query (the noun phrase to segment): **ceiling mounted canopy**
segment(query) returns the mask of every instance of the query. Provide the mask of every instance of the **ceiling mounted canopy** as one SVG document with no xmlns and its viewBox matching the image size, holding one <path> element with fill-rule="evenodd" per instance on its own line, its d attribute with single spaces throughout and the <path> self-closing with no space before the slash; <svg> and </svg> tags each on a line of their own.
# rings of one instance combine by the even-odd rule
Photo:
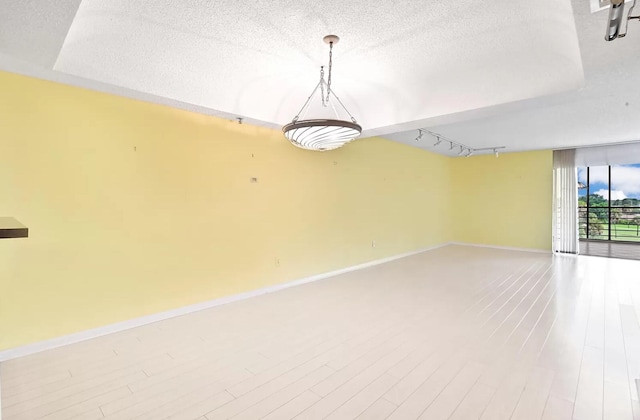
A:
<svg viewBox="0 0 640 420">
<path fill-rule="evenodd" d="M 293 144 L 298 147 L 309 150 L 324 151 L 336 149 L 352 141 L 361 134 L 362 128 L 335 94 L 332 89 L 332 56 L 333 46 L 338 43 L 339 37 L 332 35 L 324 36 L 324 42 L 329 44 L 329 67 L 327 82 L 324 76 L 324 65 L 320 71 L 320 80 L 301 109 L 291 122 L 283 127 L 283 132 L 286 138 Z M 310 103 L 320 89 L 322 106 L 327 107 L 330 103 L 336 115 L 336 119 L 300 119 L 300 115 L 307 111 Z M 341 120 L 331 98 L 332 97 L 349 116 L 351 121 Z"/>
</svg>

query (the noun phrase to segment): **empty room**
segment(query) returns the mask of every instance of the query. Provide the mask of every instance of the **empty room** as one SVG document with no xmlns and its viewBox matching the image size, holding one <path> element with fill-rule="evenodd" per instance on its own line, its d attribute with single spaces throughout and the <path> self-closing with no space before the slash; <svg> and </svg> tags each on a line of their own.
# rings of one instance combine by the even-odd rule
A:
<svg viewBox="0 0 640 420">
<path fill-rule="evenodd" d="M 81 420 L 356 419 L 363 420 L 640 419 L 640 9 L 635 0 L 336 1 L 0 0 L 0 420 Z"/>
</svg>

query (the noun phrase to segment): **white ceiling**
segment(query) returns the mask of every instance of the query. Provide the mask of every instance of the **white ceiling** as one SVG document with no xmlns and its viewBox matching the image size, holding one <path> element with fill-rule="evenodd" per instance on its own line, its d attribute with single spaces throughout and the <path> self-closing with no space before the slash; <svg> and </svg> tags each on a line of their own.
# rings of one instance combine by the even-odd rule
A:
<svg viewBox="0 0 640 420">
<path fill-rule="evenodd" d="M 167 0 L 0 0 L 0 69 L 228 118 L 243 117 L 249 123 L 278 127 L 292 119 L 318 81 L 319 66 L 327 62 L 328 49 L 321 37 L 332 32 L 342 37 L 334 51 L 334 89 L 362 126 L 364 136 L 377 135 L 432 150 L 432 141 L 415 142 L 416 128 L 425 127 L 473 147 L 504 146 L 513 151 L 639 139 L 640 84 L 640 26 L 631 29 L 628 37 L 608 44 L 603 40 L 607 11 L 591 14 L 589 0 L 557 0 L 459 0 L 451 3 L 440 0 L 348 0 L 251 0 L 191 0 L 178 2 Z M 308 116 L 320 111 L 317 101 Z"/>
<path fill-rule="evenodd" d="M 582 88 L 551 96 L 534 98 L 494 107 L 433 119 L 426 124 L 430 130 L 475 148 L 506 146 L 508 151 L 520 151 L 631 142 L 640 140 L 640 25 L 634 21 L 630 23 L 628 36 L 612 42 L 604 41 L 608 10 L 591 14 L 589 0 L 572 0 L 586 83 Z M 441 145 L 435 148 L 433 139 L 415 142 L 417 131 L 395 133 L 387 138 L 449 155 L 448 146 Z"/>
</svg>

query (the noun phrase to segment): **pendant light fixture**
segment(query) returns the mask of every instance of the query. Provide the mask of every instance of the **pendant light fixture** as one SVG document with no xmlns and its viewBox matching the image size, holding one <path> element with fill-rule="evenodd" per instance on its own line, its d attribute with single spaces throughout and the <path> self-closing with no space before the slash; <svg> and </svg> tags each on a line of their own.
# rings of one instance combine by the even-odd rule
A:
<svg viewBox="0 0 640 420">
<path fill-rule="evenodd" d="M 352 141 L 361 134 L 362 128 L 335 94 L 332 89 L 332 54 L 334 45 L 338 43 L 340 37 L 333 35 L 326 35 L 323 40 L 329 45 L 329 54 L 328 77 L 326 82 L 324 75 L 324 65 L 320 71 L 320 80 L 302 108 L 289 124 L 285 125 L 282 130 L 286 138 L 293 144 L 298 147 L 309 150 L 324 151 L 336 149 Z M 300 119 L 301 115 L 307 111 L 310 103 L 319 89 L 321 93 L 322 106 L 327 108 L 330 104 L 336 115 L 336 119 Z M 352 121 L 347 121 L 339 119 L 338 113 L 332 101 L 331 96 L 349 116 Z"/>
</svg>

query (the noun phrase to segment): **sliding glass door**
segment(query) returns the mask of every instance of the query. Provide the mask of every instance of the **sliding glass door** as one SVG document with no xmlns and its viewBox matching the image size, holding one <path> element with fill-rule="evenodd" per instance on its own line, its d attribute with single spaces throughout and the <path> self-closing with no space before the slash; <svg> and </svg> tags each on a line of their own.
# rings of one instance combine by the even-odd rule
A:
<svg viewBox="0 0 640 420">
<path fill-rule="evenodd" d="M 578 168 L 578 188 L 579 194 L 578 207 L 579 235 L 580 239 L 632 242 L 640 242 L 640 164 L 632 165 L 600 166 Z"/>
</svg>

